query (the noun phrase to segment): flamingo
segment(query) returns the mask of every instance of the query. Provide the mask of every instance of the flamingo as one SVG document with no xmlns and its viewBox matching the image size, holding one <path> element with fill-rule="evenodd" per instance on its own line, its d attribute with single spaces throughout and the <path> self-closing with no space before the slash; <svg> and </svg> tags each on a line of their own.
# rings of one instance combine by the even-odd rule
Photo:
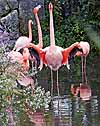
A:
<svg viewBox="0 0 100 126">
<path fill-rule="evenodd" d="M 76 56 L 81 56 L 82 62 L 82 83 L 86 83 L 87 84 L 86 70 L 86 58 L 88 55 L 90 50 L 90 46 L 88 42 L 81 41 L 79 44 L 81 49 L 82 49 L 82 52 L 78 52 L 77 51 Z"/>
<path fill-rule="evenodd" d="M 32 20 L 29 20 L 28 23 L 29 37 L 24 36 L 20 36 L 17 40 L 13 49 L 14 50 L 18 51 L 23 48 L 27 46 L 32 40 Z"/>
<path fill-rule="evenodd" d="M 39 42 L 36 46 L 39 48 L 43 48 L 43 43 L 42 36 L 42 32 L 40 23 L 38 15 L 38 12 L 41 7 L 41 5 L 36 6 L 33 10 L 33 14 L 34 13 L 37 25 L 38 29 L 38 38 Z M 43 64 L 41 60 L 40 59 L 39 55 L 35 49 L 36 48 L 31 48 L 30 46 L 29 50 L 31 57 L 31 62 L 33 59 L 33 63 L 35 61 L 40 71 L 41 69 L 42 71 L 43 65 Z"/>
<path fill-rule="evenodd" d="M 27 71 L 29 68 L 29 58 L 30 56 L 28 48 L 24 48 L 22 54 L 20 52 L 14 51 L 12 49 L 12 51 L 8 53 L 8 58 L 12 59 L 11 60 L 11 62 L 17 62 L 22 65 L 25 71 Z"/>
</svg>

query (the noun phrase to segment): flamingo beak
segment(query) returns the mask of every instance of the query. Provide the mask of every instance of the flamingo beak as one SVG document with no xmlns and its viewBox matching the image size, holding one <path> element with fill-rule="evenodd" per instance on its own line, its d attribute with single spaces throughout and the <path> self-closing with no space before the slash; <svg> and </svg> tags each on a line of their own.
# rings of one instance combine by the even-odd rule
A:
<svg viewBox="0 0 100 126">
<path fill-rule="evenodd" d="M 32 20 L 32 24 L 33 26 L 33 22 Z"/>
<path fill-rule="evenodd" d="M 36 6 L 38 7 L 39 10 L 41 7 L 41 5 Z"/>
<path fill-rule="evenodd" d="M 33 10 L 33 13 L 36 14 L 41 7 L 41 5 L 36 6 Z"/>
</svg>

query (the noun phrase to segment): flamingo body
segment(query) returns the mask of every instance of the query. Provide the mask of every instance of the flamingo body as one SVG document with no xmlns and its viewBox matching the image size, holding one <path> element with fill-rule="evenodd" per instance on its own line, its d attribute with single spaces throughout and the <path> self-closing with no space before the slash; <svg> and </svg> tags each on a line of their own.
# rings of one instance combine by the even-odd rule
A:
<svg viewBox="0 0 100 126">
<path fill-rule="evenodd" d="M 23 57 L 21 53 L 20 52 L 12 51 L 8 53 L 8 58 L 10 58 L 12 62 L 16 62 L 16 61 L 21 64 L 22 64 L 23 60 Z"/>
<path fill-rule="evenodd" d="M 24 48 L 23 51 L 22 55 L 21 53 L 16 51 L 12 51 L 8 53 L 8 58 L 10 58 L 12 62 L 17 62 L 23 66 L 24 70 L 28 70 L 29 68 L 29 56 L 30 56 L 28 48 Z"/>
<path fill-rule="evenodd" d="M 14 50 L 18 51 L 23 48 L 29 45 L 29 41 L 30 42 L 28 37 L 24 36 L 22 36 L 18 38 L 15 45 Z"/>
<path fill-rule="evenodd" d="M 62 50 L 64 50 L 60 47 L 56 46 L 51 46 L 49 47 L 48 47 L 44 50 L 46 50 L 45 56 L 45 60 L 47 64 L 50 68 L 51 69 L 55 71 L 59 69 L 60 66 L 61 68 L 63 57 L 61 51 Z"/>
<path fill-rule="evenodd" d="M 15 46 L 13 50 L 19 51 L 21 49 L 28 46 L 29 44 L 32 40 L 32 25 L 31 27 L 32 23 L 32 20 L 29 20 L 28 25 L 29 33 L 29 37 L 24 36 L 20 36 L 17 40 L 15 44 Z"/>
</svg>

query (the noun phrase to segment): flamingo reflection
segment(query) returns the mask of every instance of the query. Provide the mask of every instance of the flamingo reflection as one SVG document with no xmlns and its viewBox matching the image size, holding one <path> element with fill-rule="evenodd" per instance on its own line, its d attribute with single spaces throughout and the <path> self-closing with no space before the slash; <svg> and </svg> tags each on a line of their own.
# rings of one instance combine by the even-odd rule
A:
<svg viewBox="0 0 100 126">
<path fill-rule="evenodd" d="M 73 95 L 74 96 L 78 96 L 79 93 L 80 97 L 83 101 L 90 100 L 92 94 L 91 87 L 88 85 L 84 84 L 80 84 L 80 86 L 77 86 L 77 87 L 73 85 L 71 85 L 71 92 Z"/>
</svg>

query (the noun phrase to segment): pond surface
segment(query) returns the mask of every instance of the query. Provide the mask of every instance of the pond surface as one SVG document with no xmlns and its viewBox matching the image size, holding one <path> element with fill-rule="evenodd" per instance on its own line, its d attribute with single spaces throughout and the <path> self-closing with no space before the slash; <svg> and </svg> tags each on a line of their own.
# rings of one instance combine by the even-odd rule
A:
<svg viewBox="0 0 100 126">
<path fill-rule="evenodd" d="M 35 120 L 34 123 L 35 123 L 34 126 L 100 126 L 100 67 L 99 62 L 100 64 L 100 58 L 99 60 L 97 56 L 91 63 L 87 65 L 87 71 L 88 85 L 90 86 L 92 94 L 91 95 L 90 99 L 86 100 L 83 99 L 78 96 L 79 97 L 73 97 L 70 90 L 71 84 L 80 85 L 81 81 L 81 65 L 79 66 L 72 65 L 71 68 L 72 68 L 69 72 L 66 67 L 61 68 L 59 71 L 59 80 L 60 96 L 58 97 L 57 95 L 56 72 L 53 73 L 54 77 L 53 76 L 54 83 L 53 96 L 52 100 L 52 104 L 50 110 L 45 110 L 45 117 L 44 115 L 39 113 L 35 115 L 33 120 Z M 40 72 L 37 76 L 38 83 L 47 90 L 50 90 L 51 86 L 50 70 L 48 68 L 44 68 L 44 70 Z M 81 64 L 82 63 L 80 61 L 79 64 Z"/>
</svg>

